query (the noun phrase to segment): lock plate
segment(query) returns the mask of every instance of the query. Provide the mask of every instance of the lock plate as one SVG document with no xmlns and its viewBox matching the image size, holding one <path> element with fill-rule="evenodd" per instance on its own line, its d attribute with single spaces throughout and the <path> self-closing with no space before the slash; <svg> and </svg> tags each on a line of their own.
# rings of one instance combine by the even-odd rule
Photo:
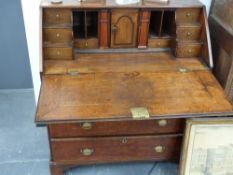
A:
<svg viewBox="0 0 233 175">
<path fill-rule="evenodd" d="M 148 112 L 147 108 L 143 107 L 133 107 L 135 108 L 131 108 L 132 117 L 135 119 L 146 118 L 150 118 L 149 112 Z"/>
</svg>

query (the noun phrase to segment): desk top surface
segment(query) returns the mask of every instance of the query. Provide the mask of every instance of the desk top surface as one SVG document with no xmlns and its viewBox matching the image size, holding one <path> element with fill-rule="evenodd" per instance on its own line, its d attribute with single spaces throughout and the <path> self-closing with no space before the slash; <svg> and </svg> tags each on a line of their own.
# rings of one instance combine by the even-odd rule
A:
<svg viewBox="0 0 233 175">
<path fill-rule="evenodd" d="M 73 76 L 65 74 L 59 75 L 52 74 L 43 76 L 40 98 L 38 106 L 36 121 L 39 123 L 43 123 L 67 121 L 83 121 L 90 120 L 94 121 L 119 120 L 131 120 L 132 117 L 130 109 L 134 107 L 146 107 L 150 114 L 151 118 L 166 118 L 210 116 L 227 115 L 232 114 L 232 106 L 220 85 L 210 71 L 196 59 L 180 59 L 175 60 L 169 57 L 169 54 L 161 53 L 157 58 L 153 55 L 142 57 L 140 61 L 136 56 L 133 61 L 131 57 L 117 58 L 113 55 L 107 58 L 103 58 L 103 56 L 93 55 L 91 59 L 84 56 L 80 58 L 80 65 L 84 67 L 79 67 L 81 71 L 80 75 Z M 177 68 L 184 67 L 189 70 L 186 72 L 182 72 Z M 92 59 L 99 60 L 92 63 Z M 105 66 L 100 67 L 100 63 Z M 90 69 L 83 69 L 86 67 Z"/>
<path fill-rule="evenodd" d="M 167 3 L 161 2 L 154 2 L 157 0 L 84 0 L 81 2 L 78 0 L 65 0 L 60 4 L 53 4 L 52 5 L 51 0 L 42 0 L 41 5 L 41 7 L 54 8 L 176 8 L 187 7 L 185 8 L 193 7 L 191 8 L 198 7 L 202 7 L 203 5 L 202 3 L 197 0 L 171 0 Z"/>
</svg>

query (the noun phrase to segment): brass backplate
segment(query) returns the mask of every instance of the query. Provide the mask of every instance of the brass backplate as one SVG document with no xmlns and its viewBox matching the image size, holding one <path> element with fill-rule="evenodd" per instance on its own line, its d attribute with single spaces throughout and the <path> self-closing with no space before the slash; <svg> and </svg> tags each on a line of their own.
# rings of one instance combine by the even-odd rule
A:
<svg viewBox="0 0 233 175">
<path fill-rule="evenodd" d="M 143 107 L 133 107 L 135 108 L 131 108 L 132 117 L 135 119 L 146 118 L 150 118 L 149 112 L 148 112 L 147 108 Z"/>
</svg>

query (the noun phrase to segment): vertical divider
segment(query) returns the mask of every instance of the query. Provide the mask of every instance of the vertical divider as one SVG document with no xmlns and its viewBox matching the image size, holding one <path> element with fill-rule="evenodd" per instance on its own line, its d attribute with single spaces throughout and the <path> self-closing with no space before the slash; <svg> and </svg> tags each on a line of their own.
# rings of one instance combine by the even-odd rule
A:
<svg viewBox="0 0 233 175">
<path fill-rule="evenodd" d="M 150 18 L 151 12 L 148 10 L 141 10 L 140 13 L 139 17 L 139 21 L 140 25 L 139 23 L 138 39 L 138 48 L 146 48 L 148 43 L 149 30 Z"/>
<path fill-rule="evenodd" d="M 161 37 L 162 30 L 163 24 L 164 10 L 162 10 L 160 23 L 159 34 L 158 33 L 159 37 Z"/>
<path fill-rule="evenodd" d="M 85 9 L 84 14 L 84 31 L 85 35 L 86 43 L 85 43 L 87 47 L 87 14 L 85 13 L 87 13 Z"/>
<path fill-rule="evenodd" d="M 99 27 L 99 44 L 100 48 L 109 48 L 110 36 L 110 12 L 107 10 L 101 10 L 99 13 L 99 25 L 98 23 Z"/>
</svg>

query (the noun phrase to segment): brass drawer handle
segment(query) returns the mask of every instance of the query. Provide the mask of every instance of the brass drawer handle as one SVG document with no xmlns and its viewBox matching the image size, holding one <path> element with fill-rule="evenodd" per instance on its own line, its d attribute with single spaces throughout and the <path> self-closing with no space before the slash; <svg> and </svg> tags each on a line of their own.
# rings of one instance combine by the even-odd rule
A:
<svg viewBox="0 0 233 175">
<path fill-rule="evenodd" d="M 158 121 L 158 125 L 161 127 L 167 126 L 167 120 L 163 119 L 162 119 Z"/>
<path fill-rule="evenodd" d="M 163 153 L 165 151 L 165 147 L 160 145 L 156 146 L 155 145 L 154 149 L 156 153 Z"/>
<path fill-rule="evenodd" d="M 81 123 L 82 130 L 83 129 L 88 130 L 92 129 L 92 126 L 93 124 L 89 122 L 83 122 L 85 123 Z"/>
<path fill-rule="evenodd" d="M 94 153 L 94 149 L 90 148 L 82 148 L 84 149 L 80 149 L 82 150 L 80 151 L 83 156 L 90 156 Z"/>
</svg>

